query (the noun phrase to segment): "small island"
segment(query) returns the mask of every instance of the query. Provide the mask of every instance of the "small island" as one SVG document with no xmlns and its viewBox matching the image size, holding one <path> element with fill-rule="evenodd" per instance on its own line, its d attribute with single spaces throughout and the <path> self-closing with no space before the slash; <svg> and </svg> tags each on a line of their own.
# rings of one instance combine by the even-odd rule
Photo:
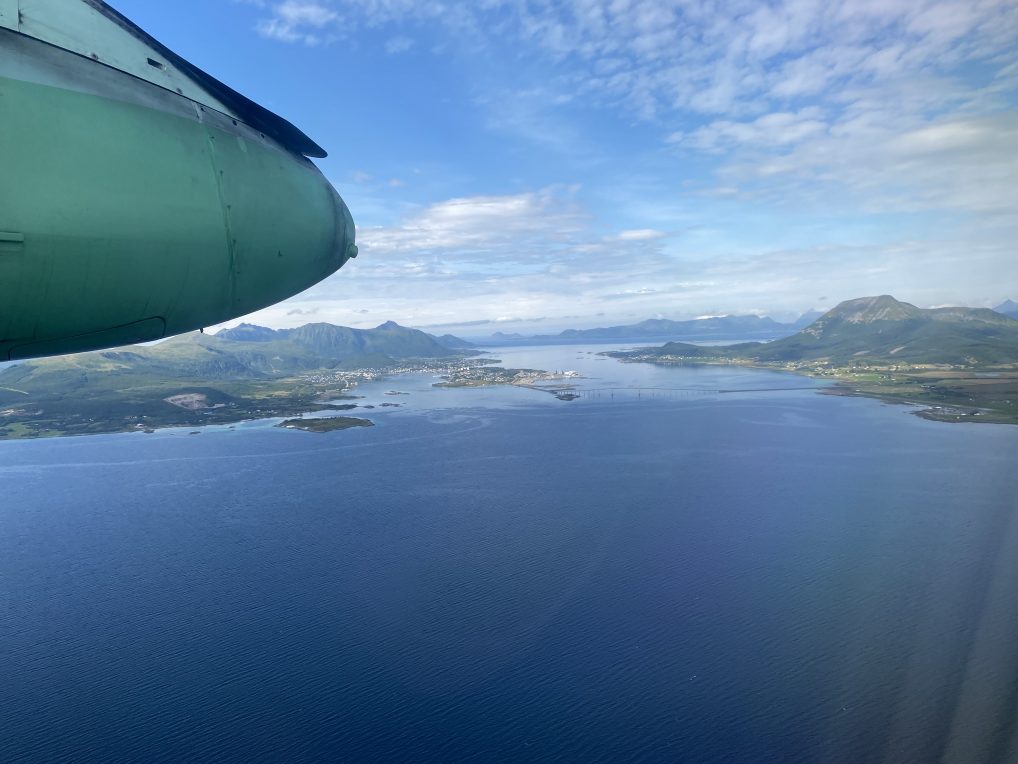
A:
<svg viewBox="0 0 1018 764">
<path fill-rule="evenodd" d="M 521 369 L 486 366 L 465 366 L 443 376 L 443 382 L 434 383 L 434 387 L 444 388 L 465 387 L 477 387 L 499 385 L 511 385 L 530 388 L 546 392 L 573 388 L 571 384 L 560 384 L 564 381 L 580 377 L 576 371 L 548 371 L 533 369 Z M 545 383 L 560 383 L 549 386 Z"/>
<path fill-rule="evenodd" d="M 335 417 L 303 418 L 288 419 L 278 423 L 277 427 L 289 429 L 297 429 L 309 432 L 321 433 L 347 429 L 355 427 L 369 427 L 375 425 L 371 420 L 346 416 L 337 416 Z"/>
</svg>

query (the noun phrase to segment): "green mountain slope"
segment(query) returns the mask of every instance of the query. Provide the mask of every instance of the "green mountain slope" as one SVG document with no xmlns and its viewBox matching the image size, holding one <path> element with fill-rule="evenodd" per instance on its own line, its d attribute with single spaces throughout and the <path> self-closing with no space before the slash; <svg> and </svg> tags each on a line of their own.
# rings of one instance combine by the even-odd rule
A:
<svg viewBox="0 0 1018 764">
<path fill-rule="evenodd" d="M 421 331 L 403 327 L 390 320 L 373 329 L 365 330 L 349 328 L 326 323 L 314 323 L 291 329 L 274 330 L 247 324 L 223 331 L 213 336 L 218 340 L 227 340 L 233 347 L 238 343 L 272 343 L 278 347 L 278 343 L 290 343 L 294 346 L 306 349 L 323 358 L 347 360 L 355 356 L 368 355 L 384 355 L 394 359 L 401 358 L 427 358 L 454 355 L 452 345 L 443 344 L 438 338 Z"/>
<path fill-rule="evenodd" d="M 855 299 L 843 302 L 795 335 L 762 345 L 733 346 L 727 350 L 735 356 L 764 361 L 825 361 L 838 365 L 855 362 L 970 365 L 1012 363 L 1018 362 L 1018 321 L 987 309 L 959 308 L 922 309 L 885 295 Z"/>
<path fill-rule="evenodd" d="M 446 347 L 454 349 L 468 349 L 478 347 L 475 343 L 466 340 L 451 334 L 445 334 L 435 338 L 438 342 Z"/>
<path fill-rule="evenodd" d="M 260 380 L 278 378 L 315 370 L 384 367 L 412 358 L 449 358 L 463 355 L 462 351 L 448 348 L 426 333 L 389 322 L 374 329 L 362 330 L 325 324 L 311 324 L 288 330 L 275 330 L 245 324 L 215 335 L 193 334 L 179 336 L 153 346 L 78 354 L 29 361 L 0 371 L 0 387 L 33 392 L 82 392 L 93 389 L 118 389 L 159 384 L 173 380 Z M 7 397 L 0 391 L 0 404 Z"/>
<path fill-rule="evenodd" d="M 154 346 L 128 348 L 33 360 L 0 369 L 0 439 L 90 433 L 236 422 L 248 418 L 291 416 L 314 410 L 353 408 L 355 404 L 341 402 L 360 375 L 347 375 L 349 369 L 383 369 L 403 365 L 463 358 L 473 352 L 450 349 L 428 334 L 389 322 L 369 331 L 317 323 L 281 331 L 246 324 L 216 335 L 194 334 L 176 337 Z"/>
<path fill-rule="evenodd" d="M 732 363 L 775 367 L 842 381 L 843 385 L 829 390 L 843 394 L 874 396 L 885 400 L 926 405 L 919 415 L 942 421 L 968 421 L 1018 423 L 1018 321 L 988 309 L 954 308 L 922 309 L 885 295 L 843 302 L 798 333 L 770 343 L 746 343 L 721 347 L 706 347 L 674 342 L 658 347 L 605 354 L 627 361 L 665 364 L 700 363 Z"/>
<path fill-rule="evenodd" d="M 721 347 L 706 347 L 674 342 L 655 349 L 645 349 L 628 355 L 745 360 L 772 363 L 808 362 L 834 366 L 856 365 L 933 364 L 971 367 L 975 366 L 1018 363 L 1018 320 L 987 309 L 959 308 L 922 309 L 884 295 L 845 301 L 794 335 L 766 343 L 746 343 Z"/>
</svg>

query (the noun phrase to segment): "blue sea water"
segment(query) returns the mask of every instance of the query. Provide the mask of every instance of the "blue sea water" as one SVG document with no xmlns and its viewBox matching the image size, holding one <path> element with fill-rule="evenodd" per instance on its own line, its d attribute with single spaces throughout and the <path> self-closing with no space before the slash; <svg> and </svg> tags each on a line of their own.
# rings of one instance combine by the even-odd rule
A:
<svg viewBox="0 0 1018 764">
<path fill-rule="evenodd" d="M 190 430 L 0 443 L 0 761 L 171 761 L 514 761 L 853 762 L 1002 761 L 1013 757 L 1018 678 L 1018 427 L 940 424 L 916 418 L 906 407 L 818 394 L 811 379 L 755 370 L 624 365 L 593 354 L 602 348 L 558 347 L 499 351 L 507 365 L 581 370 L 586 397 L 573 401 L 513 388 L 437 390 L 427 376 L 412 375 L 362 386 L 362 405 L 404 404 L 363 411 L 377 426 L 322 434 L 283 430 L 264 422 Z"/>
</svg>

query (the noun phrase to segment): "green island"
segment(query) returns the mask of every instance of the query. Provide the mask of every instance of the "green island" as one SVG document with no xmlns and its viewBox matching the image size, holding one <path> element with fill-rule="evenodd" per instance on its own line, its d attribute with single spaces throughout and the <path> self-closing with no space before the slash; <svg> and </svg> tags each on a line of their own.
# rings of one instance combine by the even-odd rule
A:
<svg viewBox="0 0 1018 764">
<path fill-rule="evenodd" d="M 619 360 L 667 365 L 692 364 L 725 364 L 787 371 L 839 382 L 821 393 L 874 397 L 885 401 L 923 406 L 916 415 L 936 421 L 1018 424 L 1018 320 L 987 309 L 955 308 L 921 309 L 884 295 L 843 302 L 795 335 L 767 343 L 754 342 L 712 347 L 672 342 L 659 347 L 604 353 Z"/>
<path fill-rule="evenodd" d="M 337 416 L 333 417 L 317 417 L 286 419 L 275 426 L 288 429 L 297 429 L 309 432 L 321 433 L 346 429 L 356 427 L 370 427 L 374 424 L 371 420 L 346 416 Z"/>
<path fill-rule="evenodd" d="M 478 387 L 496 385 L 511 385 L 533 389 L 545 392 L 557 393 L 564 390 L 572 389 L 572 385 L 565 381 L 578 378 L 578 374 L 572 371 L 558 372 L 533 369 L 520 369 L 491 366 L 465 365 L 444 376 L 444 381 L 436 383 L 432 386 L 441 388 L 470 387 Z"/>
</svg>

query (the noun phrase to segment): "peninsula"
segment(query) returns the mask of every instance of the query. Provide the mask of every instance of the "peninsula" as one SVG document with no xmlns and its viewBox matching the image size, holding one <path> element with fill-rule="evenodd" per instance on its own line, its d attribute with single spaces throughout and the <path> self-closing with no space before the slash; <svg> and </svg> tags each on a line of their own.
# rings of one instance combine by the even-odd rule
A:
<svg viewBox="0 0 1018 764">
<path fill-rule="evenodd" d="M 365 331 L 320 323 L 280 331 L 246 324 L 212 335 L 198 333 L 176 337 L 154 346 L 139 346 L 28 361 L 0 369 L 0 438 L 23 438 L 152 430 L 163 427 L 235 423 L 242 420 L 302 416 L 312 412 L 347 411 L 358 407 L 357 384 L 413 370 L 436 374 L 462 374 L 484 369 L 492 364 L 455 337 L 437 337 L 389 322 Z M 301 429 L 336 429 L 342 426 L 365 426 L 343 418 L 330 417 L 321 425 L 303 417 L 287 423 Z"/>
<path fill-rule="evenodd" d="M 893 402 L 919 404 L 925 407 L 917 414 L 933 420 L 1018 423 L 1018 320 L 991 310 L 956 307 L 925 310 L 884 295 L 844 301 L 792 336 L 766 343 L 755 342 L 709 347 L 671 341 L 660 347 L 604 353 L 624 361 L 663 364 L 733 364 L 776 369 L 836 380 L 841 383 L 830 390 L 834 394 L 870 396 Z"/>
</svg>

